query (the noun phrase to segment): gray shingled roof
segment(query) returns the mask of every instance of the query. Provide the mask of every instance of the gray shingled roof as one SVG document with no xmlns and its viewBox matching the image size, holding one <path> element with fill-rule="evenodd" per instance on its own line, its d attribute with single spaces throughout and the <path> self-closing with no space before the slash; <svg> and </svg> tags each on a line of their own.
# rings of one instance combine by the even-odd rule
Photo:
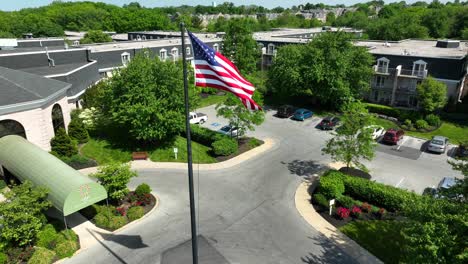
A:
<svg viewBox="0 0 468 264">
<path fill-rule="evenodd" d="M 44 105 L 60 97 L 65 96 L 67 88 L 70 88 L 71 84 L 24 72 L 7 68 L 0 67 L 0 114 L 3 114 L 20 111 L 36 108 Z"/>
</svg>

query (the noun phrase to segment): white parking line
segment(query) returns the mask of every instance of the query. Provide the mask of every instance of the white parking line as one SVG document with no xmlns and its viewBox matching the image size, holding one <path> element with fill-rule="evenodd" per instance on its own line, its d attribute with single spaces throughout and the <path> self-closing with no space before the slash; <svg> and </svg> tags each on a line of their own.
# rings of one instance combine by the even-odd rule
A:
<svg viewBox="0 0 468 264">
<path fill-rule="evenodd" d="M 399 187 L 404 180 L 405 178 L 404 177 L 402 178 L 401 179 L 395 186 L 395 187 Z"/>
<path fill-rule="evenodd" d="M 395 149 L 398 151 L 403 144 L 404 144 L 407 139 L 407 137 L 404 137 L 400 145 L 397 145 L 399 146 Z"/>
</svg>

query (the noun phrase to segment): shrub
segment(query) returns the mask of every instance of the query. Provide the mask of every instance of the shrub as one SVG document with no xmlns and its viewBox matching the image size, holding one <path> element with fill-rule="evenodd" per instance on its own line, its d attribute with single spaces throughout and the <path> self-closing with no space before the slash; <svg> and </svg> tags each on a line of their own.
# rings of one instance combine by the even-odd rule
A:
<svg viewBox="0 0 468 264">
<path fill-rule="evenodd" d="M 415 125 L 417 129 L 424 129 L 428 128 L 429 125 L 428 124 L 425 120 L 421 119 L 420 119 L 416 121 Z"/>
<path fill-rule="evenodd" d="M 77 118 L 73 119 L 72 119 L 68 126 L 68 134 L 71 138 L 76 140 L 80 143 L 85 143 L 89 141 L 89 134 L 81 120 Z"/>
<path fill-rule="evenodd" d="M 139 204 L 137 205 L 141 205 L 143 206 L 151 204 L 152 198 L 151 200 L 152 196 L 152 195 L 148 193 L 149 194 L 142 195 L 144 196 L 139 196 L 138 201 Z"/>
<path fill-rule="evenodd" d="M 78 236 L 73 230 L 69 229 L 65 230 L 63 230 L 58 234 L 57 243 L 60 243 L 67 240 L 78 242 Z"/>
<path fill-rule="evenodd" d="M 374 113 L 381 114 L 397 118 L 401 117 L 400 116 L 400 110 L 389 106 L 374 104 L 370 104 L 368 103 L 364 105 L 366 106 L 366 107 L 369 112 Z"/>
<path fill-rule="evenodd" d="M 410 120 L 414 123 L 417 120 L 422 118 L 422 116 L 420 112 L 412 110 L 406 110 L 400 109 L 400 119 L 403 120 L 409 119 Z"/>
<path fill-rule="evenodd" d="M 85 168 L 97 166 L 97 165 L 96 161 L 93 160 L 83 156 L 79 155 L 74 155 L 70 157 L 58 156 L 59 160 L 60 159 L 68 165 L 77 170 L 79 170 Z M 53 154 L 52 151 L 51 154 Z"/>
<path fill-rule="evenodd" d="M 79 247 L 77 242 L 75 241 L 70 240 L 66 240 L 57 244 L 55 251 L 57 255 L 58 258 L 61 259 L 66 257 L 70 257 L 77 251 Z"/>
<path fill-rule="evenodd" d="M 2 252 L 0 252 L 0 264 L 8 263 L 7 262 L 8 258 L 6 254 Z"/>
<path fill-rule="evenodd" d="M 234 153 L 238 150 L 238 144 L 236 140 L 235 139 L 227 138 L 222 138 L 213 142 L 212 147 L 215 154 L 215 155 L 220 156 L 226 156 L 230 155 Z"/>
<path fill-rule="evenodd" d="M 350 210 L 347 208 L 342 207 L 338 207 L 336 211 L 336 213 L 341 219 L 345 219 L 349 217 L 350 213 Z"/>
<path fill-rule="evenodd" d="M 254 148 L 259 146 L 263 143 L 261 141 L 255 138 L 251 138 L 248 143 L 249 148 Z"/>
<path fill-rule="evenodd" d="M 152 190 L 151 189 L 149 185 L 145 183 L 141 183 L 143 184 L 138 185 L 135 191 L 136 195 L 140 196 L 144 196 L 143 195 L 151 193 Z"/>
<path fill-rule="evenodd" d="M 143 207 L 138 206 L 134 206 L 129 209 L 127 213 L 127 216 L 130 221 L 132 221 L 136 220 L 140 218 L 144 215 L 144 211 Z"/>
<path fill-rule="evenodd" d="M 351 212 L 352 216 L 357 217 L 357 218 L 361 216 L 362 212 L 360 208 L 361 207 L 355 206 L 353 206 L 351 210 Z"/>
<path fill-rule="evenodd" d="M 105 228 L 109 226 L 109 216 L 107 214 L 101 213 L 97 213 L 94 218 L 94 223 L 95 221 L 96 226 Z"/>
<path fill-rule="evenodd" d="M 383 219 L 386 213 L 386 210 L 384 208 L 380 208 L 377 212 L 377 216 L 378 215 L 380 219 Z"/>
<path fill-rule="evenodd" d="M 336 198 L 336 199 L 340 205 L 347 208 L 351 208 L 355 205 L 357 204 L 355 200 L 354 199 L 350 197 L 345 195 L 342 195 Z"/>
<path fill-rule="evenodd" d="M 372 208 L 372 206 L 366 202 L 364 202 L 363 204 L 362 202 L 361 209 L 362 211 L 367 213 L 371 212 Z"/>
<path fill-rule="evenodd" d="M 126 208 L 124 207 L 117 207 L 116 209 L 118 213 L 122 216 L 126 216 L 127 212 Z"/>
<path fill-rule="evenodd" d="M 49 224 L 47 224 L 42 230 L 37 233 L 36 238 L 36 245 L 39 247 L 51 249 L 55 246 L 56 238 L 57 240 L 58 235 L 53 225 Z"/>
<path fill-rule="evenodd" d="M 56 153 L 60 156 L 70 157 L 78 153 L 77 147 L 71 139 L 63 128 L 59 128 L 55 135 L 51 140 L 50 145 L 51 143 L 51 151 Z"/>
<path fill-rule="evenodd" d="M 127 218 L 123 216 L 112 216 L 109 220 L 108 228 L 112 230 L 115 230 L 120 228 L 126 224 L 127 224 Z"/>
<path fill-rule="evenodd" d="M 313 195 L 313 199 L 314 203 L 322 207 L 327 208 L 329 207 L 329 202 L 326 197 L 323 194 L 317 193 Z"/>
<path fill-rule="evenodd" d="M 222 138 L 229 138 L 229 137 L 216 132 L 205 128 L 198 125 L 191 125 L 191 139 L 194 141 L 207 146 L 211 146 L 217 139 Z"/>
<path fill-rule="evenodd" d="M 411 120 L 410 119 L 406 119 L 404 122 L 404 127 L 405 125 L 407 129 L 410 130 L 413 128 L 413 125 Z"/>
<path fill-rule="evenodd" d="M 343 179 L 344 175 L 336 171 L 330 171 L 329 173 L 325 174 L 321 177 L 320 176 L 319 187 L 319 193 L 323 194 L 327 199 L 333 199 L 340 196 L 344 193 L 345 189 L 344 182 L 343 184 Z"/>
<path fill-rule="evenodd" d="M 46 248 L 38 247 L 37 247 L 34 252 L 33 254 L 27 263 L 30 264 L 48 264 L 52 263 L 54 258 L 56 254 L 55 252 Z M 2 263 L 1 260 L 0 263 Z"/>
<path fill-rule="evenodd" d="M 117 201 L 124 198 L 129 192 L 127 185 L 132 177 L 136 177 L 137 175 L 135 171 L 132 171 L 129 164 L 112 163 L 98 168 L 98 172 L 94 174 L 91 174 L 91 176 L 97 178 L 99 182 L 106 190 L 110 199 Z"/>
<path fill-rule="evenodd" d="M 440 126 L 441 122 L 440 118 L 438 118 L 440 117 L 434 114 L 430 114 L 428 115 L 427 115 L 425 119 L 430 126 L 432 126 L 436 127 Z"/>
</svg>

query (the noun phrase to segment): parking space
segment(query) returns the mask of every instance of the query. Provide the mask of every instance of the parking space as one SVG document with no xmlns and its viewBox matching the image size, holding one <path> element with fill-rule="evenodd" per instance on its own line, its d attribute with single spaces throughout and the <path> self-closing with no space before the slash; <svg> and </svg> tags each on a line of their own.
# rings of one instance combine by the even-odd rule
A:
<svg viewBox="0 0 468 264">
<path fill-rule="evenodd" d="M 404 136 L 402 140 L 399 141 L 397 145 L 388 145 L 379 140 L 376 150 L 384 153 L 401 157 L 413 160 L 417 160 L 421 156 L 422 152 L 421 148 L 425 141 L 420 139 Z"/>
</svg>

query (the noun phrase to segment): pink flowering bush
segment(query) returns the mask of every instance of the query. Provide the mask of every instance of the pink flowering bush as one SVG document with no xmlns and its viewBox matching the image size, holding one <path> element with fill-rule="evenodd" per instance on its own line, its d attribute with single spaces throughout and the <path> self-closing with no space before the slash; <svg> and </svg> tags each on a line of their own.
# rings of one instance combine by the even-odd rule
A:
<svg viewBox="0 0 468 264">
<path fill-rule="evenodd" d="M 357 206 L 353 206 L 351 210 L 351 214 L 355 217 L 360 217 L 362 213 L 361 209 L 359 209 L 361 208 Z"/>
<path fill-rule="evenodd" d="M 347 208 L 343 207 L 339 207 L 336 209 L 336 213 L 341 219 L 345 219 L 348 218 L 350 214 L 350 210 Z"/>
<path fill-rule="evenodd" d="M 115 209 L 119 212 L 117 213 L 119 213 L 123 216 L 125 216 L 127 212 L 125 207 L 119 207 Z"/>
</svg>

